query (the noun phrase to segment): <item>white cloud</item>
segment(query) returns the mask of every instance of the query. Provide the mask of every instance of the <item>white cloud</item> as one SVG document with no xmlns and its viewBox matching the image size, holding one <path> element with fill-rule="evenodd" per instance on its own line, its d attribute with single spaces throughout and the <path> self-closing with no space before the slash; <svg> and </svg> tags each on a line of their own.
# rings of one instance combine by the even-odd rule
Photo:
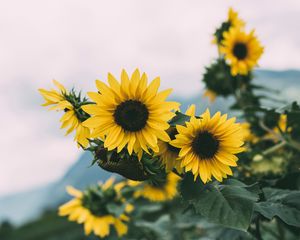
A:
<svg viewBox="0 0 300 240">
<path fill-rule="evenodd" d="M 298 59 L 300 34 L 294 29 L 299 29 L 300 2 L 294 0 L 282 1 L 267 0 L 263 1 L 201 1 L 197 0 L 185 1 L 174 0 L 162 1 L 130 0 L 92 1 L 58 0 L 46 1 L 34 0 L 20 1 L 13 0 L 0 2 L 0 27 L 1 31 L 0 46 L 0 60 L 1 70 L 0 86 L 1 130 L 0 194 L 28 188 L 53 180 L 64 173 L 66 168 L 75 161 L 78 151 L 70 138 L 63 138 L 62 131 L 58 130 L 57 117 L 54 113 L 48 113 L 38 105 L 42 102 L 36 90 L 39 87 L 50 87 L 53 77 L 70 87 L 74 85 L 85 90 L 92 89 L 96 78 L 105 79 L 108 70 L 118 75 L 122 67 L 133 70 L 136 66 L 149 73 L 149 77 L 162 76 L 162 88 L 174 87 L 175 93 L 180 95 L 195 94 L 202 88 L 200 81 L 202 69 L 217 54 L 215 48 L 210 44 L 211 34 L 216 26 L 226 17 L 228 6 L 234 6 L 248 23 L 249 29 L 255 27 L 260 38 L 266 46 L 265 54 L 260 63 L 263 68 L 300 68 Z"/>
</svg>

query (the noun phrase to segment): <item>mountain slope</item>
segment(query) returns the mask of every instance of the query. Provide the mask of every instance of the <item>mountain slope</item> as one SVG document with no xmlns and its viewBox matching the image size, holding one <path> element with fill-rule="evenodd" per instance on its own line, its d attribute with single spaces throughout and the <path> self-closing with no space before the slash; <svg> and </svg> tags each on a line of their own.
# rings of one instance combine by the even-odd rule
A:
<svg viewBox="0 0 300 240">
<path fill-rule="evenodd" d="M 55 207 L 70 198 L 65 191 L 65 186 L 70 185 L 74 186 L 77 188 L 82 189 L 91 184 L 93 184 L 99 181 L 103 181 L 110 177 L 111 173 L 107 172 L 96 166 L 89 167 L 92 157 L 91 153 L 85 152 L 79 159 L 68 171 L 63 178 L 58 181 L 37 189 L 30 191 L 16 194 L 1 198 L 0 199 L 0 221 L 7 219 L 15 224 L 21 224 L 29 220 L 37 217 L 46 209 Z"/>
</svg>

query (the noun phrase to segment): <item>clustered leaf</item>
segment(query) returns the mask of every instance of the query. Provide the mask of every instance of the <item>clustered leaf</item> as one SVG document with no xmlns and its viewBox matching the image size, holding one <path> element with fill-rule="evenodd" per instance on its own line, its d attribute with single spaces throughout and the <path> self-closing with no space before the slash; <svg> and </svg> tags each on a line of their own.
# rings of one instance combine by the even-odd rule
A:
<svg viewBox="0 0 300 240">
<path fill-rule="evenodd" d="M 266 218 L 270 220 L 276 217 L 280 219 L 287 224 L 296 227 L 300 227 L 300 191 L 296 191 L 286 190 L 271 188 L 264 188 L 263 193 L 266 200 L 255 204 L 255 211 L 262 215 Z"/>
<path fill-rule="evenodd" d="M 198 189 L 191 194 L 184 191 L 184 196 L 194 208 L 196 213 L 204 217 L 210 222 L 220 224 L 224 226 L 236 229 L 245 230 L 249 227 L 251 220 L 254 204 L 258 199 L 258 193 L 254 186 L 248 186 L 237 180 L 228 180 L 223 183 L 212 182 L 205 185 L 199 186 L 199 182 L 194 184 L 194 188 Z"/>
</svg>

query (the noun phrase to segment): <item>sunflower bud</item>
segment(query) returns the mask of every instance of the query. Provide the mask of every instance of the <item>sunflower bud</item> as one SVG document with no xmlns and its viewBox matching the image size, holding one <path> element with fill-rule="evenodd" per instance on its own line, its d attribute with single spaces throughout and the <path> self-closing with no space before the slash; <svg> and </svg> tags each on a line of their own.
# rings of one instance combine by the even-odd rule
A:
<svg viewBox="0 0 300 240">
<path fill-rule="evenodd" d="M 205 83 L 206 87 L 208 90 L 213 92 L 217 95 L 225 97 L 227 97 L 232 94 L 234 94 L 236 90 L 248 85 L 252 78 L 251 74 L 240 76 L 232 76 L 231 73 L 230 66 L 226 63 L 224 59 L 218 59 L 208 67 L 207 67 L 205 72 L 203 76 L 203 82 Z"/>
<path fill-rule="evenodd" d="M 98 160 L 97 161 L 98 166 L 108 171 L 117 173 L 129 179 L 137 181 L 143 181 L 147 179 L 148 177 L 147 173 L 145 172 L 144 167 L 141 161 L 139 161 L 137 156 L 135 155 L 128 155 L 124 153 L 120 154 L 119 154 L 115 151 L 109 151 L 103 147 L 99 147 L 101 148 L 97 149 L 96 156 Z"/>
</svg>

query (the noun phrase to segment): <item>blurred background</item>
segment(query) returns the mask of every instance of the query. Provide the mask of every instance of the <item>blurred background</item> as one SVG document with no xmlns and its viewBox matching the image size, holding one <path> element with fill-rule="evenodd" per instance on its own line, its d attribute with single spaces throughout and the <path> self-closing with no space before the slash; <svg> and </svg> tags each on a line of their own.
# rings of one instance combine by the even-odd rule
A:
<svg viewBox="0 0 300 240">
<path fill-rule="evenodd" d="M 140 0 L 92 0 L 88 1 L 70 0 L 54 0 L 50 1 L 32 0 L 0 1 L 0 97 L 1 119 L 0 130 L 1 134 L 0 183 L 0 240 L 1 232 L 13 229 L 19 234 L 15 239 L 43 239 L 54 232 L 65 232 L 65 228 L 60 228 L 63 224 L 55 217 L 55 207 L 67 199 L 64 189 L 67 184 L 82 188 L 91 183 L 105 179 L 110 175 L 96 167 L 89 167 L 92 158 L 78 149 L 71 136 L 64 137 L 64 131 L 59 129 L 59 115 L 39 106 L 44 102 L 36 89 L 41 88 L 52 88 L 52 78 L 57 80 L 69 88 L 74 86 L 83 92 L 94 89 L 94 79 L 106 80 L 108 71 L 119 77 L 122 67 L 131 72 L 137 67 L 148 74 L 149 78 L 161 77 L 161 89 L 173 87 L 172 98 L 183 102 L 183 109 L 190 104 L 196 103 L 202 111 L 208 106 L 215 110 L 227 111 L 231 99 L 219 99 L 212 105 L 203 96 L 203 85 L 201 81 L 203 70 L 217 54 L 216 48 L 211 45 L 213 31 L 227 16 L 228 7 L 233 7 L 247 23 L 247 30 L 256 29 L 256 33 L 265 47 L 265 52 L 260 61 L 260 69 L 256 71 L 256 79 L 260 84 L 280 90 L 278 97 L 288 101 L 300 99 L 300 63 L 299 59 L 300 47 L 300 20 L 300 2 L 295 0 L 277 1 L 268 0 L 260 1 L 243 1 L 155 0 L 150 1 Z M 37 224 L 45 227 L 33 236 L 26 235 Z M 72 225 L 64 222 L 64 227 L 76 228 Z M 56 225 L 50 228 L 48 223 L 53 220 Z M 79 228 L 74 234 L 79 237 L 81 232 Z"/>
</svg>

